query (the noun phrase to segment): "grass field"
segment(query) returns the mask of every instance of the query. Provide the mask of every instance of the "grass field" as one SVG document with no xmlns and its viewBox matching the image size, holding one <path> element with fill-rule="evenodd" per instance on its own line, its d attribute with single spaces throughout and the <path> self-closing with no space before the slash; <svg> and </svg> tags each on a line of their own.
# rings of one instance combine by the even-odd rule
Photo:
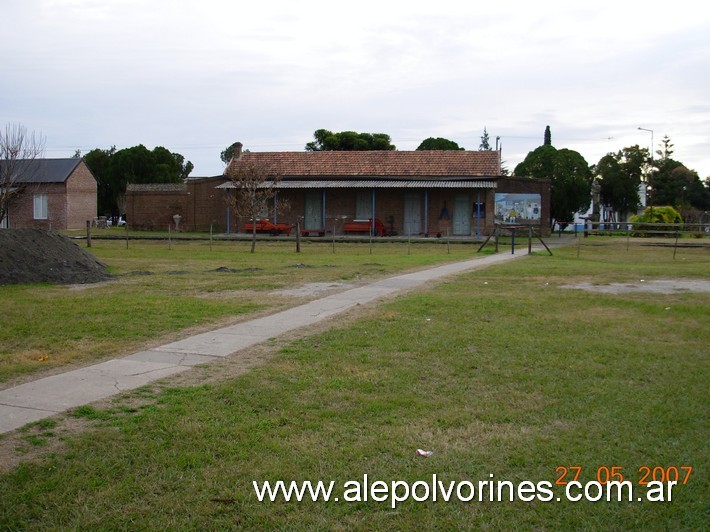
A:
<svg viewBox="0 0 710 532">
<path fill-rule="evenodd" d="M 197 386 L 153 385 L 99 407 L 82 407 L 72 414 L 90 424 L 87 431 L 66 437 L 61 446 L 38 461 L 26 462 L 0 477 L 0 529 L 336 529 L 517 529 L 521 528 L 590 529 L 705 529 L 708 522 L 708 411 L 710 294 L 600 294 L 560 287 L 581 282 L 600 284 L 660 279 L 708 279 L 709 254 L 703 249 L 683 249 L 674 260 L 668 249 L 634 246 L 627 252 L 624 241 L 599 237 L 580 252 L 573 246 L 461 276 L 380 305 L 359 320 L 286 344 L 264 364 L 239 377 Z M 405 501 L 392 508 L 391 500 L 345 502 L 343 485 L 349 481 L 430 481 L 435 473 L 443 483 L 492 480 L 550 482 L 554 500 L 509 501 Z M 334 481 L 339 502 L 258 502 L 252 481 Z M 564 486 L 554 483 L 570 480 L 580 466 L 580 481 L 589 482 L 612 472 L 634 483 L 633 502 L 564 501 Z M 646 469 L 683 475 L 693 466 L 687 482 L 676 487 L 670 502 L 638 502 Z M 49 446 L 65 419 L 43 421 L 26 431 L 26 446 Z M 118 272 L 143 269 L 138 257 L 121 264 L 119 252 L 96 250 Z M 301 274 L 332 271 L 324 265 L 338 259 L 322 253 L 312 256 L 313 268 L 293 269 Z M 373 274 L 363 264 L 351 259 L 338 278 Z M 403 266 L 404 255 L 390 264 L 384 259 L 360 258 L 387 272 Z M 191 268 L 188 258 L 165 262 L 164 271 Z M 253 279 L 257 291 L 288 282 Z M 415 455 L 417 448 L 434 451 L 428 459 Z M 291 263 L 273 265 L 274 273 Z"/>
<path fill-rule="evenodd" d="M 3 310 L 3 326 L 0 330 L 0 384 L 17 377 L 72 364 L 83 364 L 107 357 L 130 353 L 156 342 L 166 343 L 186 329 L 211 328 L 259 313 L 272 311 L 292 303 L 281 297 L 271 295 L 272 291 L 315 281 L 357 283 L 400 271 L 471 256 L 476 249 L 471 245 L 420 244 L 379 244 L 370 251 L 368 244 L 337 244 L 334 252 L 330 242 L 303 244 L 301 253 L 296 253 L 291 243 L 260 242 L 254 254 L 248 253 L 250 242 L 168 241 L 131 240 L 129 247 L 121 240 L 94 240 L 90 251 L 109 266 L 118 281 L 99 285 L 72 286 L 24 285 L 0 287 L 0 306 Z"/>
</svg>

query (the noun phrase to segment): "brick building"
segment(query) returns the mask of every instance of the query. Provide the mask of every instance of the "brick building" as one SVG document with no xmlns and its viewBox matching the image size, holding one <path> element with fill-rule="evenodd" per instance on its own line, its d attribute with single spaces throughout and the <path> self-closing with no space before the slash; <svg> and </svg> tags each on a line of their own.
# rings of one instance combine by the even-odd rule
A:
<svg viewBox="0 0 710 532">
<path fill-rule="evenodd" d="M 86 226 L 86 221 L 93 221 L 97 213 L 97 181 L 83 160 L 79 158 L 41 159 L 31 161 L 20 160 L 13 163 L 13 175 L 9 189 L 13 192 L 8 204 L 8 214 L 2 222 L 2 227 L 49 229 L 61 230 L 68 229 L 80 229 Z"/>
<path fill-rule="evenodd" d="M 346 224 L 354 220 L 379 219 L 389 232 L 401 235 L 428 235 L 477 236 L 490 234 L 496 222 L 532 224 L 540 227 L 544 234 L 549 231 L 550 183 L 546 180 L 501 176 L 499 151 L 348 151 L 296 152 L 241 152 L 241 144 L 236 144 L 234 156 L 223 176 L 187 180 L 181 185 L 129 185 L 126 196 L 128 222 L 134 227 L 168 227 L 174 214 L 180 214 L 183 229 L 207 230 L 211 224 L 215 231 L 241 232 L 247 220 L 239 217 L 228 206 L 227 198 L 235 192 L 230 176 L 249 166 L 258 167 L 266 176 L 280 176 L 276 195 L 264 216 L 275 223 L 300 224 L 300 228 L 342 235 Z"/>
</svg>

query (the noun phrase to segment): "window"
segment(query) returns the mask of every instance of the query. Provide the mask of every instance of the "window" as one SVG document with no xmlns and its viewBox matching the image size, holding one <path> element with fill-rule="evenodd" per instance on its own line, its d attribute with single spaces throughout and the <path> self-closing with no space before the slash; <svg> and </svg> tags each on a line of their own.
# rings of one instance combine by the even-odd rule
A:
<svg viewBox="0 0 710 532">
<path fill-rule="evenodd" d="M 47 194 L 34 194 L 34 220 L 43 220 L 47 219 L 47 209 L 48 199 Z"/>
</svg>

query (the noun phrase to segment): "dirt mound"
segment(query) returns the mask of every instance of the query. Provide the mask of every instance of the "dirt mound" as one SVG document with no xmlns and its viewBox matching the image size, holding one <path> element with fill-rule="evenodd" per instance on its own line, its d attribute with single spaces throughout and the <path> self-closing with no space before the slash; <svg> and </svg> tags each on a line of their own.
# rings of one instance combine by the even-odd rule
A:
<svg viewBox="0 0 710 532">
<path fill-rule="evenodd" d="M 112 277 L 105 272 L 106 266 L 86 251 L 67 238 L 54 232 L 49 232 L 32 229 L 1 229 L 0 234 L 0 285 L 49 282 L 59 284 L 79 284 L 94 283 L 108 280 Z"/>
</svg>

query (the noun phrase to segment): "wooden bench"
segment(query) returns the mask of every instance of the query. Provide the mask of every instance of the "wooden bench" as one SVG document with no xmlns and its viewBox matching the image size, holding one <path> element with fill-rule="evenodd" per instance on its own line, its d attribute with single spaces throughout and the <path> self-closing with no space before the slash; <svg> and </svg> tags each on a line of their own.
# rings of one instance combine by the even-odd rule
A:
<svg viewBox="0 0 710 532">
<path fill-rule="evenodd" d="M 373 234 L 373 236 L 385 236 L 389 234 L 389 231 L 387 231 L 379 218 L 375 218 L 374 223 L 374 232 L 373 227 L 372 219 L 364 220 L 353 220 L 353 221 L 344 223 L 343 228 L 344 233 L 358 233 Z"/>
<path fill-rule="evenodd" d="M 265 218 L 261 218 L 256 221 L 256 233 L 267 233 L 274 235 L 286 234 L 288 237 L 292 229 L 292 225 L 281 223 L 274 224 Z M 251 222 L 247 222 L 244 227 L 244 231 L 251 234 L 254 230 L 254 224 Z"/>
</svg>

